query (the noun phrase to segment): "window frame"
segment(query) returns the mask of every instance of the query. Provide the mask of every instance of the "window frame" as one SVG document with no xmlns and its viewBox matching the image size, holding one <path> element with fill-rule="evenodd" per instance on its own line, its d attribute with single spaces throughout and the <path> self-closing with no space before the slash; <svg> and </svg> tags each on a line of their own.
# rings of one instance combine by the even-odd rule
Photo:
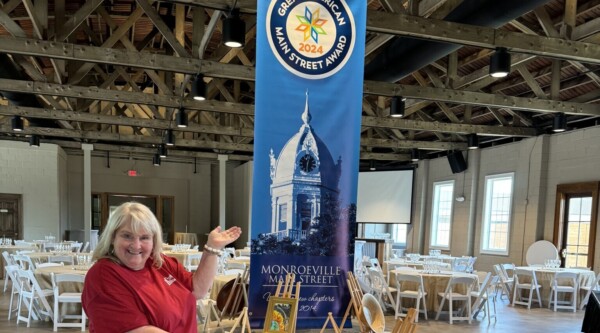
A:
<svg viewBox="0 0 600 333">
<path fill-rule="evenodd" d="M 484 187 L 484 194 L 482 212 L 480 251 L 483 254 L 508 256 L 510 252 L 511 235 L 511 231 L 513 216 L 513 211 L 515 176 L 515 172 L 507 172 L 509 173 L 494 174 L 485 176 Z M 504 250 L 495 250 L 489 248 L 489 236 L 492 194 L 487 192 L 492 190 L 490 187 L 490 181 L 503 179 L 505 178 L 510 178 L 511 183 L 510 193 L 507 216 L 508 216 L 507 223 L 506 242 Z"/>
<path fill-rule="evenodd" d="M 452 229 L 454 208 L 454 204 L 455 180 L 447 180 L 443 181 L 433 182 L 433 189 L 431 205 L 431 229 L 429 235 L 429 248 L 434 249 L 446 250 L 450 250 L 452 237 Z M 439 206 L 439 202 L 436 202 L 436 186 L 446 186 L 452 184 L 452 193 L 450 201 L 450 216 L 449 220 L 448 241 L 448 245 L 434 244 L 434 239 L 436 239 L 437 233 L 438 228 L 437 227 L 438 223 L 437 216 L 440 214 L 435 214 L 440 210 L 435 208 Z"/>
</svg>

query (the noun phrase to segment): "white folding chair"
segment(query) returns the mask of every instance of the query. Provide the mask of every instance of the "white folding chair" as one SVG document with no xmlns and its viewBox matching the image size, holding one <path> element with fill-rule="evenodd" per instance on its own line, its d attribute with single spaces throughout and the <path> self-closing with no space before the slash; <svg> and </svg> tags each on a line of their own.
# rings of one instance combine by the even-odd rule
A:
<svg viewBox="0 0 600 333">
<path fill-rule="evenodd" d="M 401 316 L 405 317 L 404 310 L 408 311 L 408 308 L 404 308 L 402 305 L 402 298 L 413 298 L 416 302 L 415 308 L 420 312 L 424 313 L 425 319 L 428 320 L 426 298 L 427 292 L 425 292 L 424 287 L 423 280 L 421 275 L 406 273 L 408 274 L 396 273 L 395 277 L 396 281 L 396 289 L 397 291 L 396 298 L 395 319 Z M 409 289 L 405 287 L 407 284 L 417 285 Z M 418 314 L 414 320 L 418 323 Z M 423 310 L 419 309 L 421 304 L 423 305 Z"/>
<path fill-rule="evenodd" d="M 586 295 L 581 300 L 579 308 L 582 310 L 587 303 L 589 299 L 591 292 L 595 290 L 600 290 L 600 273 L 593 279 L 589 279 L 588 283 L 582 283 L 581 279 L 583 279 L 583 275 L 581 275 L 581 278 L 579 282 L 581 290 L 586 291 Z"/>
<path fill-rule="evenodd" d="M 391 305 L 392 309 L 396 309 L 395 299 L 391 294 L 397 291 L 395 287 L 390 287 L 385 279 L 383 274 L 380 268 L 375 267 L 371 267 L 368 271 L 371 282 L 371 292 L 378 300 L 381 304 L 382 308 L 386 308 L 385 300 L 386 296 Z"/>
<path fill-rule="evenodd" d="M 17 324 L 21 321 L 27 322 L 27 327 L 30 327 L 31 319 L 44 318 L 42 317 L 54 318 L 52 309 L 47 299 L 49 297 L 53 295 L 52 290 L 42 289 L 41 288 L 32 270 L 19 269 L 17 272 L 18 279 L 21 287 L 17 315 Z M 21 311 L 24 305 L 27 309 L 27 316 L 21 315 Z"/>
<path fill-rule="evenodd" d="M 452 271 L 461 272 L 467 272 L 468 266 L 469 268 L 470 257 L 462 257 L 460 258 L 455 258 L 452 264 Z"/>
<path fill-rule="evenodd" d="M 495 264 L 497 265 L 493 265 L 493 267 L 494 271 L 499 278 L 499 281 L 496 286 L 496 292 L 498 291 L 498 287 L 500 287 L 501 293 L 500 298 L 501 300 L 504 294 L 510 301 L 510 295 L 512 295 L 512 290 L 514 283 L 514 278 L 509 278 L 507 277 L 505 272 L 502 268 L 500 264 Z"/>
<path fill-rule="evenodd" d="M 471 276 L 452 276 L 450 279 L 444 292 L 438 293 L 438 296 L 442 298 L 436 315 L 435 319 L 438 320 L 446 300 L 448 301 L 448 311 L 450 324 L 453 324 L 453 320 L 467 320 L 470 324 L 472 319 L 471 300 L 471 294 L 473 286 L 476 282 L 476 278 Z M 465 302 L 467 311 L 466 316 L 462 316 L 457 312 L 456 316 L 453 309 L 454 301 L 461 301 Z M 466 291 L 464 293 L 459 291 L 460 288 Z"/>
<path fill-rule="evenodd" d="M 197 270 L 197 268 L 202 256 L 202 255 L 202 252 L 194 253 L 189 254 L 185 257 L 185 261 L 184 266 L 188 271 L 193 272 Z"/>
<path fill-rule="evenodd" d="M 55 256 L 49 256 L 48 258 L 48 262 L 53 263 L 62 263 L 66 265 L 74 265 L 74 256 L 70 255 L 59 255 Z"/>
<path fill-rule="evenodd" d="M 81 331 L 85 331 L 86 323 L 86 314 L 82 307 L 81 312 L 76 314 L 62 314 L 65 309 L 61 309 L 60 304 L 63 303 L 69 304 L 76 303 L 82 304 L 81 295 L 83 293 L 74 291 L 67 291 L 74 289 L 74 285 L 80 285 L 82 291 L 84 282 L 85 276 L 80 274 L 56 274 L 52 273 L 51 275 L 54 299 L 54 314 L 53 321 L 54 323 L 53 330 L 57 331 L 58 327 L 80 327 Z M 78 322 L 63 322 L 64 319 L 75 319 L 80 321 Z"/>
<path fill-rule="evenodd" d="M 243 263 L 235 262 L 226 262 L 225 265 L 224 275 L 230 275 L 243 274 L 246 269 L 247 269 L 247 265 Z"/>
<path fill-rule="evenodd" d="M 503 264 L 500 264 L 500 267 L 504 273 L 504 274 L 508 280 L 512 280 L 514 277 L 515 265 L 511 263 L 507 263 Z"/>
<path fill-rule="evenodd" d="M 52 262 L 48 263 L 40 263 L 36 264 L 36 268 L 53 267 L 58 267 L 63 266 L 65 265 L 61 262 L 59 263 Z"/>
<path fill-rule="evenodd" d="M 554 304 L 553 311 L 557 312 L 557 309 L 571 309 L 574 313 L 577 308 L 577 295 L 579 290 L 578 283 L 578 277 L 577 273 L 571 272 L 556 272 L 551 284 L 551 290 L 548 308 L 550 308 L 552 304 Z M 570 294 L 570 301 L 559 301 L 559 294 Z"/>
<path fill-rule="evenodd" d="M 76 253 L 80 253 L 80 252 L 82 248 L 83 243 L 78 242 L 75 242 L 71 243 L 71 248 L 72 252 Z"/>
<path fill-rule="evenodd" d="M 235 248 L 233 247 L 227 247 L 223 249 L 223 257 L 225 257 L 227 259 L 235 258 L 236 256 L 235 252 Z"/>
<path fill-rule="evenodd" d="M 89 241 L 85 243 L 80 252 L 84 253 L 88 253 L 87 252 L 89 248 L 90 243 Z"/>
<path fill-rule="evenodd" d="M 22 269 L 29 270 L 27 269 L 32 270 L 36 267 L 35 266 L 32 260 L 28 255 L 24 254 L 15 254 L 14 256 L 13 254 L 13 259 L 17 262 Z"/>
<path fill-rule="evenodd" d="M 7 288 L 7 283 L 9 279 L 7 276 L 7 267 L 11 265 L 18 265 L 18 263 L 12 258 L 8 252 L 9 251 L 3 251 L 2 254 L 3 257 L 5 262 L 4 264 L 5 276 L 5 280 L 3 292 L 5 293 Z"/>
<path fill-rule="evenodd" d="M 5 266 L 6 273 L 5 280 L 11 280 L 11 295 L 9 304 L 8 317 L 9 322 L 13 312 L 16 312 L 18 308 L 18 303 L 13 310 L 13 304 L 15 299 L 15 295 L 17 295 L 17 300 L 19 300 L 21 288 L 21 284 L 19 282 L 18 272 L 17 271 L 21 268 L 16 264 Z"/>
<path fill-rule="evenodd" d="M 491 293 L 490 293 L 499 279 L 497 275 L 492 277 L 491 272 L 488 272 L 485 278 L 478 291 L 471 291 L 471 297 L 472 301 L 471 306 L 473 314 L 473 318 L 476 318 L 482 309 L 488 319 L 488 323 L 490 323 L 492 317 L 496 318 L 496 314 L 495 303 L 494 306 L 494 314 L 492 315 L 489 308 L 489 301 Z"/>
<path fill-rule="evenodd" d="M 535 291 L 540 308 L 542 306 L 540 291 L 541 285 L 537 283 L 537 279 L 534 271 L 526 269 L 515 269 L 514 274 L 513 299 L 512 305 L 518 304 L 521 305 L 526 305 L 529 310 L 531 308 L 532 298 Z M 528 300 L 523 302 L 523 297 L 522 293 L 523 289 L 528 291 Z"/>
</svg>

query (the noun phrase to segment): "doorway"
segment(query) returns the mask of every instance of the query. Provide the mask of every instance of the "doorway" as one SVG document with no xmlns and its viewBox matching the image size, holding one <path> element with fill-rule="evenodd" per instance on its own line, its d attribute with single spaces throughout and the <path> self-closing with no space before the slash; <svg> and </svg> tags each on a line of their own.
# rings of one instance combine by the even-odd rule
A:
<svg viewBox="0 0 600 333">
<path fill-rule="evenodd" d="M 3 238 L 10 238 L 14 240 L 22 239 L 21 233 L 22 227 L 22 196 L 19 194 L 0 194 L 0 236 Z"/>
<path fill-rule="evenodd" d="M 586 182 L 588 183 L 562 184 L 557 186 L 557 198 L 555 212 L 554 242 L 559 250 L 562 266 L 567 268 L 576 267 L 593 267 L 595 245 L 598 199 L 598 189 L 600 182 Z"/>
<path fill-rule="evenodd" d="M 92 229 L 98 229 L 100 233 L 105 227 L 110 215 L 116 207 L 125 202 L 135 201 L 144 204 L 154 213 L 162 227 L 163 235 L 163 242 L 174 242 L 174 196 L 168 196 L 147 195 L 135 194 L 108 193 L 92 193 Z"/>
</svg>

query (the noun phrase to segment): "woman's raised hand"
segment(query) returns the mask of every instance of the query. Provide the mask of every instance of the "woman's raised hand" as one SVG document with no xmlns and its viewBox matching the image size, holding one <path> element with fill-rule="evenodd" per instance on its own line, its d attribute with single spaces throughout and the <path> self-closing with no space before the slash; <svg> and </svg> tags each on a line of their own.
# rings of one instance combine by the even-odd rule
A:
<svg viewBox="0 0 600 333">
<path fill-rule="evenodd" d="M 228 229 L 222 232 L 220 226 L 218 226 L 209 233 L 208 237 L 207 246 L 217 249 L 221 249 L 230 243 L 231 243 L 238 239 L 242 233 L 241 228 L 236 226 Z"/>
</svg>

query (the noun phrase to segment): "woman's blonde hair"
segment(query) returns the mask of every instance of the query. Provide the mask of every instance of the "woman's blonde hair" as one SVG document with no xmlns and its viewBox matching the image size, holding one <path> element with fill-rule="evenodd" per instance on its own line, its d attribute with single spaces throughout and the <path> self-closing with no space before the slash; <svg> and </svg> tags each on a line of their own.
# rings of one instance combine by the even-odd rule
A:
<svg viewBox="0 0 600 333">
<path fill-rule="evenodd" d="M 108 222 L 93 253 L 93 260 L 97 260 L 103 258 L 107 258 L 117 263 L 121 264 L 120 260 L 114 255 L 114 251 L 113 242 L 117 232 L 124 224 L 131 222 L 132 231 L 135 233 L 147 232 L 152 234 L 153 242 L 152 256 L 154 261 L 154 267 L 161 268 L 163 261 L 161 256 L 162 250 L 162 229 L 156 217 L 148 207 L 140 203 L 134 202 L 126 202 L 117 207 L 108 219 Z"/>
</svg>

